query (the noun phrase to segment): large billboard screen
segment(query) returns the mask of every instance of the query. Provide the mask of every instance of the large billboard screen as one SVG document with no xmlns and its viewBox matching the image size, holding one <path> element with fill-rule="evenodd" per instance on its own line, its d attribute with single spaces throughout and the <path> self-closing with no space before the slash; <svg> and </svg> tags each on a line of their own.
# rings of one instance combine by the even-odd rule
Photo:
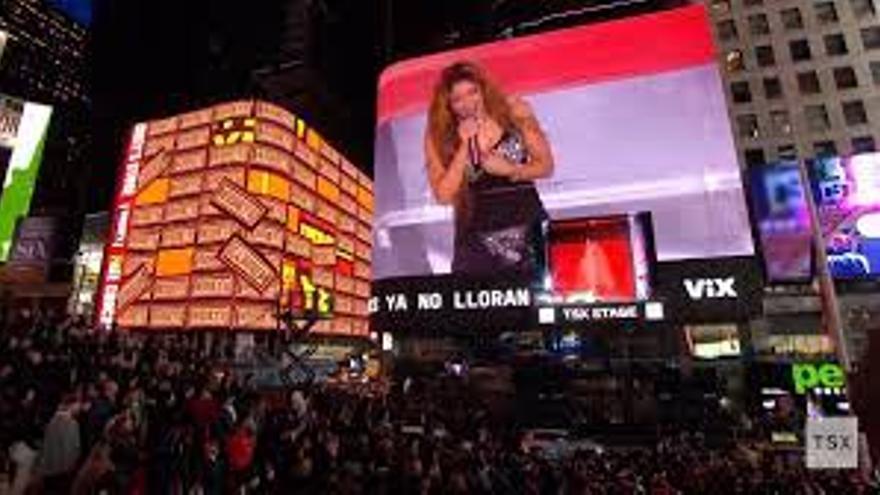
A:
<svg viewBox="0 0 880 495">
<path fill-rule="evenodd" d="M 44 146 L 52 112 L 52 107 L 0 95 L 0 175 L 3 179 L 2 192 L 0 192 L 0 263 L 8 260 L 18 220 L 27 215 L 42 160 Z"/>
<path fill-rule="evenodd" d="M 821 231 L 826 245 L 829 269 L 833 277 L 839 280 L 877 278 L 880 274 L 880 153 L 866 153 L 847 157 L 827 156 L 808 161 L 807 168 L 810 177 L 812 193 L 817 206 Z M 776 282 L 804 282 L 812 276 L 814 263 L 811 248 L 811 231 L 805 193 L 797 162 L 781 162 L 753 169 L 751 176 L 753 209 L 761 242 L 766 271 L 769 279 Z"/>
<path fill-rule="evenodd" d="M 377 280 L 449 274 L 481 276 L 534 271 L 528 264 L 534 253 L 546 253 L 546 239 L 539 239 L 533 226 L 551 221 L 651 212 L 657 260 L 666 261 L 752 255 L 754 249 L 738 163 L 709 25 L 703 7 L 689 7 L 446 52 L 396 64 L 382 74 L 379 84 L 377 134 L 375 151 L 376 211 L 374 237 L 374 276 Z M 552 256 L 565 257 L 561 249 Z"/>
<path fill-rule="evenodd" d="M 313 329 L 318 333 L 366 336 L 370 273 L 372 200 L 372 182 L 303 122 L 285 110 L 264 102 L 238 101 L 134 126 L 120 176 L 106 253 L 98 315 L 102 325 L 152 329 L 216 329 L 255 330 L 280 328 L 279 316 L 288 311 L 325 317 Z"/>
</svg>

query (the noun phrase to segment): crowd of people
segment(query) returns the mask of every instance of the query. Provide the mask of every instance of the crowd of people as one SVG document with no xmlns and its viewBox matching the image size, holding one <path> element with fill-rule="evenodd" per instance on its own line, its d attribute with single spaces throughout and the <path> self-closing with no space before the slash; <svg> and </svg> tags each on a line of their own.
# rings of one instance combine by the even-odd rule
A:
<svg viewBox="0 0 880 495">
<path fill-rule="evenodd" d="M 244 377 L 223 371 L 217 364 L 233 354 L 227 342 L 209 348 L 192 335 L 143 336 L 93 330 L 73 319 L 58 322 L 36 319 L 0 332 L 0 473 L 5 473 L 0 492 L 14 494 L 241 494 L 478 493 L 673 494 L 677 493 L 860 494 L 878 490 L 854 471 L 806 471 L 801 463 L 741 445 L 720 450 L 704 445 L 698 435 L 682 434 L 667 438 L 651 448 L 578 452 L 561 459 L 545 455 L 511 424 L 496 420 L 475 395 L 406 381 L 380 393 L 316 385 L 278 390 L 262 390 Z"/>
</svg>

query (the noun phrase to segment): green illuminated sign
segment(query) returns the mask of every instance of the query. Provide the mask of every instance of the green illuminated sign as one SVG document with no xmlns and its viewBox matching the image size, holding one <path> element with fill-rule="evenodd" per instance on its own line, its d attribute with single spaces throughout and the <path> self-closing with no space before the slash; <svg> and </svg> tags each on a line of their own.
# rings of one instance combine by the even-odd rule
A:
<svg viewBox="0 0 880 495">
<path fill-rule="evenodd" d="M 27 215 L 40 166 L 52 109 L 47 106 L 27 102 L 24 106 L 3 186 L 0 196 L 0 262 L 7 261 L 11 247 L 15 228 L 18 219 Z"/>
<path fill-rule="evenodd" d="M 796 363 L 792 365 L 792 378 L 796 394 L 801 395 L 813 390 L 822 389 L 832 389 L 836 391 L 843 388 L 845 383 L 845 376 L 843 370 L 839 365 L 832 363 Z"/>
</svg>

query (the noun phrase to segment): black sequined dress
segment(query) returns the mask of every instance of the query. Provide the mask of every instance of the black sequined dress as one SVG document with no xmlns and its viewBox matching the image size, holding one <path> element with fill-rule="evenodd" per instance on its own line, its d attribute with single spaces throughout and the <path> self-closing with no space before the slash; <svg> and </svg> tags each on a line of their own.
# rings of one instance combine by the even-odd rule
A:
<svg viewBox="0 0 880 495">
<path fill-rule="evenodd" d="M 534 281 L 543 265 L 545 244 L 542 223 L 548 218 L 534 184 L 530 181 L 512 182 L 508 178 L 494 176 L 480 169 L 468 170 L 465 207 L 456 208 L 454 256 L 452 267 L 454 273 L 473 275 L 507 275 Z M 521 134 L 514 130 L 506 130 L 493 149 L 512 163 L 522 166 L 528 161 L 528 153 Z"/>
</svg>

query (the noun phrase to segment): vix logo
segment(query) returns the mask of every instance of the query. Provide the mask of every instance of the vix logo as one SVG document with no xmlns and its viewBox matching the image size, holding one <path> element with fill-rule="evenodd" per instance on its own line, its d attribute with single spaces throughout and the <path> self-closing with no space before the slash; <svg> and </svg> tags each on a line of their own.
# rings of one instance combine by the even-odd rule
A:
<svg viewBox="0 0 880 495">
<path fill-rule="evenodd" d="M 683 283 L 688 294 L 692 300 L 715 299 L 731 298 L 736 299 L 738 295 L 734 286 L 735 282 L 735 277 L 728 277 L 726 278 L 714 278 L 684 279 Z"/>
</svg>

